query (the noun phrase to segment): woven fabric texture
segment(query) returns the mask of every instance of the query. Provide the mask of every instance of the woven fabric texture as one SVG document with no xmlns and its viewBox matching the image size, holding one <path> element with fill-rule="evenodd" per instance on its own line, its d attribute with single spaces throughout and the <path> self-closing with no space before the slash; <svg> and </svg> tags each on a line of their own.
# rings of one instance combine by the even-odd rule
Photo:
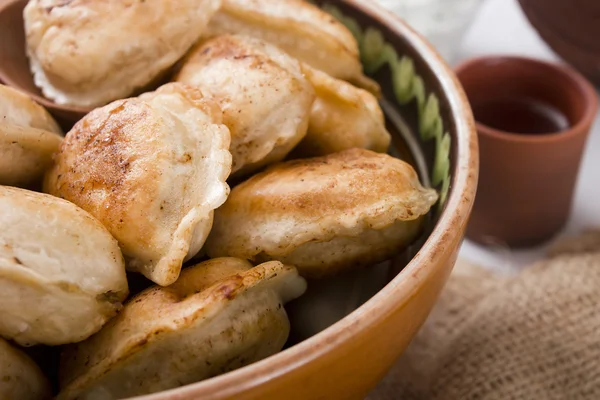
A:
<svg viewBox="0 0 600 400">
<path fill-rule="evenodd" d="M 600 230 L 590 230 L 578 236 L 561 240 L 549 249 L 547 257 L 512 276 L 497 275 L 478 266 L 462 261 L 458 262 L 438 303 L 427 321 L 404 354 L 387 376 L 369 396 L 367 400 L 475 400 L 538 399 L 559 400 L 600 399 Z"/>
</svg>

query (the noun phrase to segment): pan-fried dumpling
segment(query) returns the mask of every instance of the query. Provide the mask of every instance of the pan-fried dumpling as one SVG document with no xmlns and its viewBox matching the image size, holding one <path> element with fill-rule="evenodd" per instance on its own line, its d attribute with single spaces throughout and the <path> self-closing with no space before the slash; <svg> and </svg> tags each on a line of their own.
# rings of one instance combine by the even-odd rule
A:
<svg viewBox="0 0 600 400">
<path fill-rule="evenodd" d="M 22 351 L 12 346 L 5 339 L 0 338 L 0 372 L 2 376 L 0 380 L 0 399 L 6 399 L 47 400 L 51 398 L 51 393 L 50 384 L 37 365 Z"/>
<path fill-rule="evenodd" d="M 377 83 L 364 76 L 359 56 L 358 44 L 350 31 L 333 17 L 312 4 L 302 0 L 223 0 L 223 6 L 210 21 L 206 36 L 213 36 L 228 33 L 249 35 L 273 43 L 294 57 L 334 77 L 348 81 L 376 93 L 380 90 Z"/>
<path fill-rule="evenodd" d="M 222 35 L 207 41 L 192 51 L 175 79 L 181 82 L 200 87 L 206 93 L 210 93 L 223 109 L 223 122 L 231 131 L 232 174 L 244 175 L 266 165 L 283 159 L 306 134 L 311 106 L 314 100 L 314 90 L 303 74 L 298 62 L 274 46 L 255 38 L 233 35 Z"/>
<path fill-rule="evenodd" d="M 0 336 L 11 339 L 24 346 L 39 344 L 59 345 L 83 340 L 99 330 L 104 323 L 116 314 L 128 293 L 128 289 L 123 258 L 116 241 L 102 225 L 88 213 L 69 202 L 49 195 L 0 185 L 0 316 Z"/>
<path fill-rule="evenodd" d="M 119 242 L 129 269 L 140 272 L 159 285 L 169 285 L 177 279 L 183 262 L 196 255 L 201 248 L 212 225 L 213 211 L 225 201 L 229 191 L 226 181 L 231 169 L 230 138 L 228 129 L 221 123 L 222 117 L 220 108 L 215 102 L 203 96 L 201 90 L 178 83 L 171 83 L 139 97 L 116 101 L 93 111 L 77 123 L 67 135 L 56 160 L 56 164 L 46 177 L 45 191 L 73 202 L 88 211 L 102 222 Z"/>
<path fill-rule="evenodd" d="M 88 107 L 103 105 L 113 100 L 123 98 L 152 82 L 179 60 L 200 37 L 207 25 L 209 20 L 221 5 L 221 0 L 110 0 L 98 1 L 30 0 L 24 10 L 24 19 L 28 54 L 35 82 L 42 90 L 45 96 L 60 104 Z"/>
<path fill-rule="evenodd" d="M 363 148 L 379 152 L 387 152 L 392 137 L 386 129 L 384 115 L 375 97 L 371 93 L 338 79 L 333 78 L 304 64 L 303 69 L 315 90 L 317 97 L 311 109 L 308 133 L 294 152 L 295 156 L 307 157 L 324 155 L 352 148 Z"/>
<path fill-rule="evenodd" d="M 436 190 L 422 187 L 414 170 L 409 164 L 390 156 L 363 149 L 352 149 L 322 157 L 289 161 L 275 165 L 235 187 L 224 205 L 216 212 L 213 228 L 204 248 L 210 257 L 231 256 L 257 261 L 276 260 L 296 266 L 302 276 L 316 278 L 334 274 L 350 267 L 371 265 L 388 258 L 414 239 L 422 227 L 423 217 L 438 198 Z"/>
<path fill-rule="evenodd" d="M 52 156 L 58 149 L 62 141 L 62 132 L 58 125 L 46 110 L 24 94 L 10 87 L 0 84 L 0 185 L 27 186 L 40 180 L 52 163 Z"/>
<path fill-rule="evenodd" d="M 269 262 L 253 267 L 247 261 L 231 258 L 210 260 L 183 270 L 180 279 L 169 287 L 151 287 L 131 299 L 120 314 L 107 324 L 105 328 L 86 341 L 67 347 L 62 359 L 60 371 L 62 392 L 58 395 L 58 400 L 113 398 L 123 398 L 161 391 L 202 380 L 249 364 L 269 356 L 281 350 L 289 334 L 289 322 L 283 304 L 301 295 L 306 290 L 306 283 L 297 273 L 296 268 L 276 262 Z"/>
</svg>

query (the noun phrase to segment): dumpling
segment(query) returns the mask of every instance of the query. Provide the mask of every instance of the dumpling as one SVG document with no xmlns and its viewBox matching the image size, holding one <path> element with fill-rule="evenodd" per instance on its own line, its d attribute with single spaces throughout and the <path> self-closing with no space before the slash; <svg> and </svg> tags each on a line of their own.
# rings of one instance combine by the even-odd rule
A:
<svg viewBox="0 0 600 400">
<path fill-rule="evenodd" d="M 183 262 L 198 254 L 212 225 L 213 211 L 224 202 L 229 192 L 226 180 L 231 170 L 230 137 L 228 129 L 221 123 L 222 117 L 220 107 L 213 101 L 204 97 L 200 90 L 177 83 L 171 83 L 137 98 L 119 100 L 93 111 L 78 122 L 68 134 L 56 158 L 56 164 L 46 177 L 44 188 L 47 192 L 73 202 L 89 212 L 101 221 L 119 242 L 129 269 L 140 272 L 155 283 L 168 286 L 177 279 Z"/>
<path fill-rule="evenodd" d="M 304 76 L 299 63 L 285 53 L 274 46 L 255 38 L 233 35 L 223 35 L 209 40 L 194 49 L 187 58 L 175 80 L 199 87 L 206 93 L 210 93 L 223 109 L 223 122 L 231 131 L 232 174 L 245 175 L 263 166 L 283 159 L 306 134 L 311 106 L 315 98 L 313 88 Z"/>
<path fill-rule="evenodd" d="M 24 346 L 39 344 L 59 345 L 83 340 L 99 330 L 102 325 L 116 314 L 128 293 L 128 289 L 123 258 L 116 241 L 100 223 L 86 212 L 67 201 L 48 195 L 22 189 L 0 186 L 0 316 L 0 335 Z"/>
<path fill-rule="evenodd" d="M 274 44 L 294 57 L 334 77 L 348 81 L 376 93 L 380 90 L 378 85 L 363 74 L 357 42 L 350 31 L 333 17 L 312 4 L 302 0 L 223 0 L 223 6 L 211 20 L 205 36 L 213 36 L 227 33 L 242 34 L 259 38 Z"/>
<path fill-rule="evenodd" d="M 0 399 L 4 399 L 47 400 L 52 398 L 51 393 L 50 384 L 37 365 L 22 351 L 12 346 L 6 341 L 0 338 L 0 372 L 2 376 L 0 380 Z"/>
<path fill-rule="evenodd" d="M 38 182 L 52 163 L 52 156 L 58 149 L 62 141 L 62 132 L 58 125 L 46 110 L 24 94 L 10 87 L 0 84 L 0 185 L 27 186 Z"/>
<path fill-rule="evenodd" d="M 414 169 L 400 159 L 363 149 L 351 149 L 322 157 L 289 161 L 275 165 L 235 187 L 224 205 L 217 210 L 212 231 L 205 245 L 206 252 L 210 257 L 231 256 L 257 261 L 277 260 L 297 267 L 301 275 L 308 278 L 321 278 L 351 267 L 371 265 L 389 258 L 413 240 L 420 232 L 425 216 L 438 197 L 436 190 L 422 187 Z"/>
<path fill-rule="evenodd" d="M 314 88 L 317 96 L 311 110 L 308 133 L 299 145 L 294 151 L 294 155 L 305 157 L 326 155 L 332 153 L 352 148 L 363 148 L 379 152 L 387 152 L 392 137 L 386 129 L 384 115 L 375 96 L 342 80 L 336 79 L 320 71 L 304 65 L 303 69 Z"/>
<path fill-rule="evenodd" d="M 62 134 L 60 127 L 48 112 L 41 106 L 19 90 L 0 84 L 0 114 L 1 118 L 0 122 L 3 126 L 7 124 L 23 127 L 30 127 L 55 133 Z"/>
<path fill-rule="evenodd" d="M 100 106 L 117 99 L 123 98 L 154 81 L 180 59 L 198 39 L 206 28 L 209 20 L 221 5 L 221 0 L 111 0 L 97 1 L 75 0 L 30 0 L 24 10 L 24 16 L 27 50 L 36 85 L 40 87 L 45 96 L 57 103 L 85 107 Z"/>
<path fill-rule="evenodd" d="M 280 351 L 285 343 L 290 330 L 288 318 L 282 305 L 304 293 L 307 284 L 293 267 L 276 262 L 269 262 L 254 267 L 246 261 L 232 258 L 210 260 L 184 270 L 176 283 L 166 288 L 154 286 L 133 297 L 118 316 L 97 334 L 86 341 L 67 347 L 63 355 L 60 371 L 62 392 L 58 396 L 59 400 L 79 399 L 121 398 L 152 393 L 195 382 L 250 364 Z"/>
</svg>

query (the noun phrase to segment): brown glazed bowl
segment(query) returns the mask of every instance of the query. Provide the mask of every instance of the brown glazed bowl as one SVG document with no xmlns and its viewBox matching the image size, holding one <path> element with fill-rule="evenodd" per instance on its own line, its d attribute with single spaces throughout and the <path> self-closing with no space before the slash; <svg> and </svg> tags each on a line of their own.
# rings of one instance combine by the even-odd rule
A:
<svg viewBox="0 0 600 400">
<path fill-rule="evenodd" d="M 551 238 L 562 229 L 568 219 L 581 161 L 590 128 L 597 111 L 598 104 L 596 90 L 581 74 L 567 66 L 522 57 L 502 56 L 490 56 L 468 60 L 457 67 L 456 71 L 475 113 L 481 157 L 479 186 L 467 232 L 469 239 L 483 243 L 521 247 L 537 245 Z M 502 130 L 502 126 L 492 126 L 483 118 L 489 118 L 489 112 L 479 113 L 481 105 L 492 104 L 498 109 L 494 114 L 513 119 L 508 124 L 521 127 L 529 125 L 514 125 L 521 115 L 518 109 L 511 108 L 499 110 L 509 102 L 526 100 L 549 106 L 558 111 L 567 121 L 561 130 L 543 133 L 527 133 Z M 499 121 L 503 126 L 507 127 L 507 121 Z"/>
<path fill-rule="evenodd" d="M 394 138 L 391 153 L 404 158 L 414 165 L 423 183 L 439 189 L 441 199 L 431 211 L 427 228 L 415 243 L 388 262 L 329 281 L 309 284 L 309 292 L 288 307 L 293 332 L 289 342 L 282 352 L 253 364 L 195 384 L 141 397 L 146 400 L 221 399 L 260 400 L 363 399 L 385 374 L 409 343 L 429 314 L 454 265 L 465 231 L 476 190 L 478 174 L 478 151 L 476 131 L 469 104 L 454 73 L 426 41 L 397 17 L 368 0 L 315 1 L 352 29 L 360 44 L 365 71 L 382 86 L 381 102 Z M 23 52 L 22 34 L 9 31 L 7 19 L 3 15 L 0 20 L 0 47 L 2 78 L 9 84 L 36 92 L 27 74 L 28 68 Z M 59 112 L 38 96 L 37 100 L 55 112 Z M 15 29 L 21 29 L 18 20 L 9 23 Z M 19 18 L 19 12 L 13 12 L 13 18 Z"/>
<path fill-rule="evenodd" d="M 600 85 L 600 42 L 598 38 L 600 34 L 600 2 L 596 0 L 518 0 L 525 15 L 544 41 L 561 57 L 585 75 L 597 85 Z"/>
</svg>

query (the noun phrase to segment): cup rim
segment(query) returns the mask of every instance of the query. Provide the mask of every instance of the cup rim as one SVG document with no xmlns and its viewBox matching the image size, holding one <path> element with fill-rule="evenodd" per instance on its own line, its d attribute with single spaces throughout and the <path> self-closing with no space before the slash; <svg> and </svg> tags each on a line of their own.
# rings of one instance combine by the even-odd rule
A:
<svg viewBox="0 0 600 400">
<path fill-rule="evenodd" d="M 567 77 L 581 94 L 584 101 L 585 108 L 582 117 L 566 129 L 545 134 L 534 134 L 510 132 L 494 128 L 480 122 L 475 119 L 475 123 L 478 133 L 500 140 L 534 144 L 561 141 L 582 133 L 586 133 L 593 122 L 598 111 L 598 95 L 595 87 L 581 74 L 573 68 L 563 63 L 553 62 L 529 57 L 510 55 L 487 55 L 470 58 L 458 64 L 454 69 L 458 79 L 461 80 L 461 74 L 470 68 L 477 67 L 490 62 L 498 63 L 505 62 L 530 65 L 536 68 L 542 67 L 551 69 Z"/>
</svg>

